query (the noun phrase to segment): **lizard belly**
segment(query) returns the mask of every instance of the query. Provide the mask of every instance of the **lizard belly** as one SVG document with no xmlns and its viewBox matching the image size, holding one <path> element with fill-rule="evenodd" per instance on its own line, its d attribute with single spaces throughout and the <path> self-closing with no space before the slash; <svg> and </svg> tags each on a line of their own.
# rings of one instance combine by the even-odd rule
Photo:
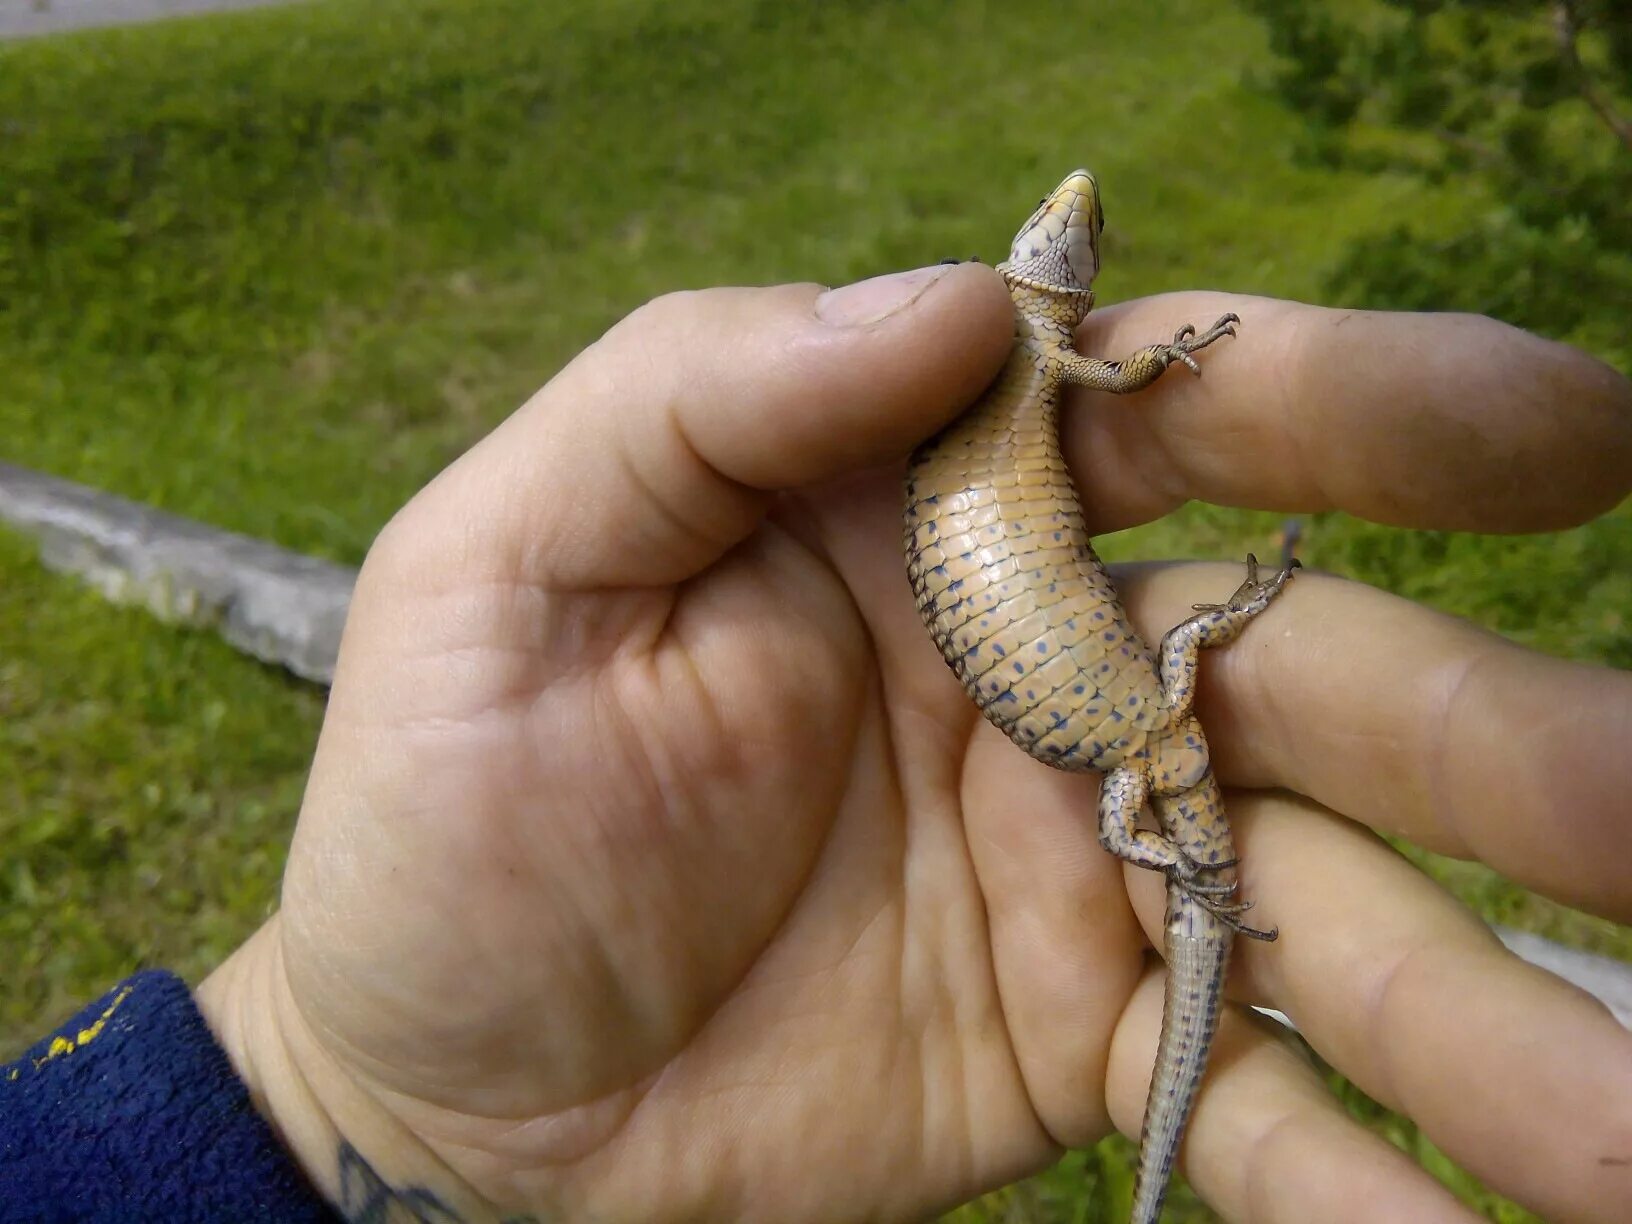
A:
<svg viewBox="0 0 1632 1224">
<path fill-rule="evenodd" d="M 1015 310 L 1015 343 L 1003 373 L 973 408 L 913 454 L 906 487 L 905 550 L 915 599 L 933 639 L 984 715 L 1033 756 L 1064 769 L 1109 769 L 1098 805 L 1100 841 L 1126 862 L 1166 872 L 1168 900 L 1164 950 L 1169 966 L 1156 1064 L 1147 1104 L 1134 1190 L 1134 1224 L 1156 1224 L 1216 1026 L 1233 933 L 1274 940 L 1240 920 L 1246 906 L 1234 901 L 1234 853 L 1220 793 L 1192 707 L 1197 656 L 1203 648 L 1228 644 L 1286 584 L 1292 564 L 1264 582 L 1250 556 L 1247 579 L 1226 604 L 1202 605 L 1162 640 L 1162 672 L 1130 626 L 1090 540 L 1058 443 L 1055 412 L 1062 382 L 1123 394 L 1148 386 L 1175 362 L 1201 373 L 1192 354 L 1233 333 L 1239 317 L 1227 313 L 1203 333 L 1187 324 L 1168 343 L 1145 346 L 1114 362 L 1077 351 L 1074 332 L 1093 305 L 1104 217 L 1092 174 L 1074 170 L 1021 226 L 999 271 Z M 1135 827 L 1148 798 L 1163 834 Z"/>
<path fill-rule="evenodd" d="M 1046 355 L 1020 343 L 1002 374 L 977 405 L 916 451 L 909 466 L 904 527 L 909 574 L 919 609 L 939 649 L 985 716 L 1036 758 L 1063 769 L 1108 768 L 1141 749 L 1165 707 L 1149 652 L 1123 616 L 1108 574 L 1092 547 L 1079 502 L 1059 447 L 1056 419 L 1058 388 Z"/>
</svg>

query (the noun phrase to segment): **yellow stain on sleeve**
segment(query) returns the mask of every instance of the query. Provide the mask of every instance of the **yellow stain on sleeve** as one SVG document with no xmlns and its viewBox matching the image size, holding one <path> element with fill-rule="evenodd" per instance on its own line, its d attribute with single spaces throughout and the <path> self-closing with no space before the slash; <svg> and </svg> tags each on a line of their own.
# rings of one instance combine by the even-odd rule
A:
<svg viewBox="0 0 1632 1224">
<path fill-rule="evenodd" d="M 88 1044 L 101 1034 L 109 1020 L 133 990 L 129 985 L 119 990 L 108 1005 L 93 1023 L 79 1030 L 71 1037 L 59 1035 L 52 1040 L 45 1055 L 33 1061 L 33 1067 L 37 1070 L 53 1060 L 66 1055 Z"/>
</svg>

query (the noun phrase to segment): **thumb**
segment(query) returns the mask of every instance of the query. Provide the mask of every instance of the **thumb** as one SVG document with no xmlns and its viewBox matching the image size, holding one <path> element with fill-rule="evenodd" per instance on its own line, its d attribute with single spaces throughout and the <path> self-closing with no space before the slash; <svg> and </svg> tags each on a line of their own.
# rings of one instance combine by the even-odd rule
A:
<svg viewBox="0 0 1632 1224">
<path fill-rule="evenodd" d="M 830 291 L 809 284 L 675 293 L 655 300 L 625 318 L 414 499 L 388 530 L 412 535 L 418 556 L 444 559 L 437 584 L 447 584 L 452 563 L 466 580 L 496 578 L 560 590 L 670 584 L 700 572 L 754 529 L 774 494 L 898 456 L 969 403 L 994 376 L 1013 340 L 1008 293 L 990 269 L 970 264 L 937 266 L 881 277 Z"/>
</svg>

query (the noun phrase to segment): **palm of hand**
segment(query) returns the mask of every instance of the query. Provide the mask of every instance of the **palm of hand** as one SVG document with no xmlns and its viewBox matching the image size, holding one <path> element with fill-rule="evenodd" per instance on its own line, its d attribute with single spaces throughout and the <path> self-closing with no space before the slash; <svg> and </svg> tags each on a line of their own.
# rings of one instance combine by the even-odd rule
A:
<svg viewBox="0 0 1632 1224">
<path fill-rule="evenodd" d="M 290 867 L 282 916 L 293 985 L 311 1022 L 367 1056 L 382 1089 L 409 1099 L 432 1140 L 474 1148 L 518 1169 L 617 1147 L 620 1176 L 646 1163 L 669 1197 L 686 1193 L 673 1153 L 730 1142 L 751 1184 L 786 1184 L 790 1203 L 809 1198 L 796 1155 L 869 1138 L 871 1176 L 858 1171 L 857 1204 L 884 1201 L 902 1163 L 971 1190 L 1045 1159 L 1057 1136 L 1083 1140 L 1106 1130 L 1103 1084 L 1094 1082 L 1114 1020 L 1140 972 L 1142 939 L 1092 830 L 1092 782 L 1052 777 L 981 723 L 912 615 L 894 525 L 899 480 L 879 474 L 788 499 L 754 535 L 703 575 L 680 586 L 620 593 L 548 594 L 499 580 L 450 609 L 434 590 L 395 614 L 447 637 L 439 651 L 412 660 L 389 701 L 360 714 L 337 687 L 313 786 L 321 792 L 329 752 L 382 764 L 378 790 L 351 765 L 346 792 L 394 818 L 361 829 L 342 812 L 308 811 Z M 1028 791 L 1067 809 L 1082 831 L 1062 870 L 1083 880 L 1080 904 L 1100 911 L 1097 944 L 1064 948 L 1042 932 L 993 932 L 986 890 L 1027 887 L 1004 871 L 1015 812 Z M 1046 1033 L 1006 1012 L 1003 1001 L 1062 992 L 1082 995 L 1081 1031 Z M 414 797 L 393 793 L 405 756 L 413 761 Z M 1038 1118 L 1027 1076 L 1040 1075 L 1047 1112 Z"/>
</svg>

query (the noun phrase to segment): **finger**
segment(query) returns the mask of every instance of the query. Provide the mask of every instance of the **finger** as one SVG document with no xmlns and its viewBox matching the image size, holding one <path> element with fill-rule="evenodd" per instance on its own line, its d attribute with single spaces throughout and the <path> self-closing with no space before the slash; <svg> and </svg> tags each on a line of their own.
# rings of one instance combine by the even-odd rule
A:
<svg viewBox="0 0 1632 1224">
<path fill-rule="evenodd" d="M 1335 811 L 1443 854 L 1481 860 L 1501 873 L 1550 896 L 1624 921 L 1632 919 L 1632 844 L 1624 797 L 1632 791 L 1632 674 L 1546 658 L 1464 622 L 1368 587 L 1318 574 L 1303 573 L 1237 644 L 1206 656 L 1200 710 L 1222 778 L 1236 784 L 1286 787 Z M 1183 566 L 1137 568 L 1120 573 L 1136 622 L 1155 640 L 1195 602 L 1226 595 L 1240 578 L 1239 566 Z"/>
<path fill-rule="evenodd" d="M 1259 903 L 1254 914 L 1281 929 L 1276 943 L 1243 948 L 1230 993 L 1284 1011 L 1321 1056 L 1374 1099 L 1411 1118 L 1442 1151 L 1493 1188 L 1552 1219 L 1620 1220 L 1632 1213 L 1632 1038 L 1597 1000 L 1508 953 L 1483 924 L 1374 836 L 1304 800 L 1234 791 L 1228 798 L 1242 853 L 1243 894 Z M 1135 900 L 1142 920 L 1159 929 L 1161 896 L 1139 881 Z"/>
<path fill-rule="evenodd" d="M 1097 1141 L 1110 1127 L 1097 1077 L 1103 1074 L 1104 1054 L 1129 997 L 1143 973 L 1146 947 L 1121 886 L 1118 862 L 1098 846 L 1095 813 L 1098 780 L 1049 768 L 1019 753 L 1005 736 L 982 720 L 973 730 L 962 766 L 961 802 L 969 850 L 985 903 L 999 999 L 1021 1077 L 1042 1125 L 1060 1144 L 1079 1146 Z M 903 737 L 967 735 L 968 724 L 950 730 L 942 720 L 924 716 L 903 729 Z M 934 760 L 960 761 L 959 744 L 931 741 Z"/>
<path fill-rule="evenodd" d="M 1347 1116 L 1306 1059 L 1272 1024 L 1227 1008 L 1181 1154 L 1184 1174 L 1206 1201 L 1226 1219 L 1245 1221 L 1316 1220 L 1333 1222 L 1391 1220 L 1462 1222 L 1479 1218 L 1400 1151 Z M 1161 971 L 1153 969 L 1131 1002 L 1111 1050 L 1108 1088 L 1112 1112 L 1119 1130 L 1130 1137 L 1139 1136 L 1162 1005 Z"/>
<path fill-rule="evenodd" d="M 818 285 L 709 290 L 661 297 L 636 312 L 587 349 L 522 408 L 423 491 L 392 526 L 392 536 L 408 536 L 423 572 L 427 548 L 460 572 L 436 575 L 443 584 L 492 576 L 552 587 L 581 589 L 668 584 L 697 573 L 754 529 L 771 491 L 799 486 L 902 453 L 971 400 L 994 374 L 1012 341 L 1011 307 L 991 269 L 962 265 L 923 269 L 823 293 Z"/>
<path fill-rule="evenodd" d="M 1193 498 L 1220 504 L 1302 512 L 1341 509 L 1379 523 L 1454 530 L 1523 531 L 1554 529 L 1582 522 L 1615 505 L 1632 487 L 1632 382 L 1579 351 L 1480 316 L 1331 310 L 1291 302 L 1216 293 L 1187 293 L 1148 298 L 1092 313 L 1078 334 L 1080 350 L 1114 358 L 1167 337 L 1185 321 L 1204 327 L 1228 311 L 1242 316 L 1237 336 L 1216 342 L 1198 356 L 1200 379 L 1176 368 L 1139 396 L 1076 392 L 1065 422 L 1065 448 L 1096 530 L 1109 530 L 1154 518 Z"/>
</svg>

